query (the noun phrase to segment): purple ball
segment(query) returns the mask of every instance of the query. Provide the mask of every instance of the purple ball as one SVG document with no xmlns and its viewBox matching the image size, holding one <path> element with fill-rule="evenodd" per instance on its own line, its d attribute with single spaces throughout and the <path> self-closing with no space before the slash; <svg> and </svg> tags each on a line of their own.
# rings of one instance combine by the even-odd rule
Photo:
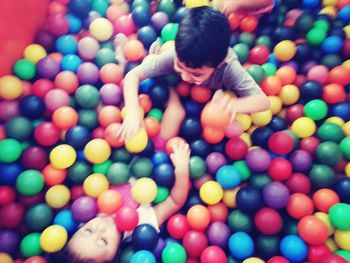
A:
<svg viewBox="0 0 350 263">
<path fill-rule="evenodd" d="M 218 152 L 212 152 L 207 156 L 205 161 L 208 169 L 209 173 L 214 174 L 215 174 L 220 167 L 227 164 L 227 162 L 226 158 L 222 153 Z"/>
<path fill-rule="evenodd" d="M 215 245 L 220 247 L 222 248 L 226 248 L 227 246 L 230 235 L 231 235 L 229 227 L 224 223 L 219 221 L 215 221 L 217 222 L 214 222 L 209 226 L 207 230 L 207 234 L 208 240 L 211 245 Z"/>
<path fill-rule="evenodd" d="M 101 17 L 100 13 L 99 13 L 96 11 L 90 11 L 87 17 L 85 18 L 84 23 L 84 27 L 88 29 L 92 21 L 96 19 L 96 18 L 100 18 Z"/>
<path fill-rule="evenodd" d="M 40 77 L 43 78 L 54 79 L 56 76 L 60 71 L 60 66 L 58 62 L 54 59 L 49 57 L 46 57 L 38 61 L 37 65 L 36 63 L 37 68 L 37 72 Z"/>
<path fill-rule="evenodd" d="M 307 151 L 301 150 L 296 150 L 290 155 L 289 159 L 292 165 L 294 173 L 295 172 L 306 172 L 310 170 L 312 165 L 312 157 Z"/>
<path fill-rule="evenodd" d="M 271 160 L 269 153 L 265 150 L 263 149 L 257 148 L 249 151 L 248 152 L 246 158 L 246 162 L 250 169 L 256 172 L 263 172 L 267 170 L 269 168 Z"/>
<path fill-rule="evenodd" d="M 98 67 L 94 64 L 90 62 L 85 62 L 80 65 L 77 70 L 77 75 L 80 82 L 80 84 L 95 84 L 98 82 L 99 78 L 99 71 Z"/>
<path fill-rule="evenodd" d="M 157 245 L 153 251 L 152 252 L 156 258 L 156 259 L 160 259 L 161 257 L 162 252 L 165 247 L 166 243 L 165 242 L 162 238 L 159 238 Z"/>
<path fill-rule="evenodd" d="M 301 74 L 306 75 L 309 70 L 313 67 L 317 65 L 318 65 L 318 63 L 314 61 L 309 61 L 305 63 L 304 63 L 301 69 Z"/>
<path fill-rule="evenodd" d="M 290 193 L 289 189 L 282 183 L 280 182 L 272 182 L 270 183 L 264 187 L 263 192 L 263 198 L 266 205 L 272 208 L 278 209 L 281 208 L 285 207 L 287 205 Z"/>
<path fill-rule="evenodd" d="M 26 169 L 32 169 L 41 170 L 45 167 L 48 162 L 48 153 L 44 148 L 37 146 L 29 146 L 22 154 L 21 158 L 21 162 Z"/>
<path fill-rule="evenodd" d="M 20 241 L 20 238 L 16 231 L 8 230 L 1 230 L 0 233 L 0 252 L 3 252 L 9 254 L 14 254 L 18 249 Z"/>
<path fill-rule="evenodd" d="M 92 198 L 88 196 L 82 196 L 75 200 L 72 204 L 71 208 L 73 216 L 74 219 L 79 222 L 86 222 L 95 217 L 97 213 L 97 209 L 95 200 Z"/>
<path fill-rule="evenodd" d="M 103 104 L 108 105 L 118 105 L 122 98 L 122 93 L 121 89 L 118 85 L 111 83 L 109 83 L 102 86 L 99 92 Z"/>
<path fill-rule="evenodd" d="M 5 122 L 6 121 L 13 117 L 20 115 L 19 104 L 17 100 L 2 100 L 4 101 L 0 101 L 0 122 L 3 121 Z"/>
<path fill-rule="evenodd" d="M 289 61 L 289 62 L 284 63 L 280 66 L 287 66 L 292 67 L 297 73 L 299 68 L 299 67 L 297 63 L 298 62 L 293 61 Z"/>
<path fill-rule="evenodd" d="M 41 45 L 49 52 L 54 50 L 55 46 L 55 37 L 46 30 L 44 29 L 43 29 L 39 31 L 38 32 L 35 37 L 34 43 L 40 44 Z"/>
<path fill-rule="evenodd" d="M 153 27 L 156 31 L 161 31 L 164 26 L 169 23 L 169 19 L 167 14 L 165 12 L 161 12 L 159 11 L 155 13 L 154 13 L 151 18 L 151 23 Z"/>
</svg>

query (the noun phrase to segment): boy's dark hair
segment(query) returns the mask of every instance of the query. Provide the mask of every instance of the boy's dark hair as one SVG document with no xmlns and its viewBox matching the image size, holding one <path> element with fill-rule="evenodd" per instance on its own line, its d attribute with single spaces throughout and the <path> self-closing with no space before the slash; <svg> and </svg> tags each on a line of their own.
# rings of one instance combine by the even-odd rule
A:
<svg viewBox="0 0 350 263">
<path fill-rule="evenodd" d="M 88 259 L 82 258 L 77 254 L 70 250 L 68 246 L 65 246 L 65 248 L 58 252 L 50 255 L 50 259 L 49 262 L 52 263 L 101 263 L 93 259 Z M 104 263 L 108 263 L 110 262 L 106 262 Z"/>
<path fill-rule="evenodd" d="M 222 13 L 204 5 L 203 7 L 199 7 L 190 9 L 180 23 L 179 26 L 175 41 L 175 47 L 177 55 L 180 61 L 188 67 L 195 68 L 199 68 L 206 66 L 215 68 L 223 61 L 227 54 L 230 41 L 231 33 L 229 24 L 225 16 Z"/>
</svg>

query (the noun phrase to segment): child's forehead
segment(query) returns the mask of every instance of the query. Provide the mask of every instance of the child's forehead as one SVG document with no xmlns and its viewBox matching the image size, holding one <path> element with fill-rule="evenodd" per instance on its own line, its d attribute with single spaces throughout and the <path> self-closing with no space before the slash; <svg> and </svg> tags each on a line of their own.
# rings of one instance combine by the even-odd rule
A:
<svg viewBox="0 0 350 263">
<path fill-rule="evenodd" d="M 187 71 L 186 72 L 194 74 L 195 73 L 204 73 L 207 69 L 211 69 L 212 68 L 208 66 L 204 66 L 199 68 L 194 68 L 186 66 L 187 65 L 183 62 L 176 56 L 174 62 L 175 64 L 183 70 Z"/>
</svg>

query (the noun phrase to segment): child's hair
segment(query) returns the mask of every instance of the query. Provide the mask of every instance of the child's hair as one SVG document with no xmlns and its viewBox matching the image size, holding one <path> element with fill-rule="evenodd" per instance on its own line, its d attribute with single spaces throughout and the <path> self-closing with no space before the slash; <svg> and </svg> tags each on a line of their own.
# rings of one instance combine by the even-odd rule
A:
<svg viewBox="0 0 350 263">
<path fill-rule="evenodd" d="M 199 7 L 190 9 L 189 11 L 179 24 L 179 28 L 175 40 L 175 47 L 177 56 L 182 63 L 191 68 L 199 68 L 206 66 L 215 68 L 223 61 L 227 54 L 230 41 L 231 33 L 229 23 L 224 15 L 218 11 L 206 6 Z"/>
<path fill-rule="evenodd" d="M 61 263 L 65 262 L 74 263 L 102 263 L 90 258 L 86 258 L 80 257 L 80 255 L 71 250 L 67 244 L 65 247 L 65 248 L 60 251 L 56 253 L 51 255 L 50 260 L 51 263 Z M 106 263 L 110 263 L 108 260 L 107 262 L 103 262 Z"/>
</svg>

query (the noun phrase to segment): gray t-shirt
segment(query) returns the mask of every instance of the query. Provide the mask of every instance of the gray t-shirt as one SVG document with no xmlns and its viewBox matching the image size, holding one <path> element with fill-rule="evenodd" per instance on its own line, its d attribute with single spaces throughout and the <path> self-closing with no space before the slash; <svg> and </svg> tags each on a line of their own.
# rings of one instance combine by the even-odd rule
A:
<svg viewBox="0 0 350 263">
<path fill-rule="evenodd" d="M 208 87 L 213 90 L 216 90 L 221 88 L 232 91 L 237 95 L 241 97 L 259 94 L 263 91 L 260 88 L 251 76 L 242 66 L 233 50 L 230 47 L 224 63 L 217 67 L 209 79 L 202 84 L 203 85 Z M 174 71 L 174 60 L 176 56 L 175 48 L 171 48 L 143 62 L 139 67 L 140 70 L 146 78 L 155 77 L 176 72 Z"/>
</svg>

